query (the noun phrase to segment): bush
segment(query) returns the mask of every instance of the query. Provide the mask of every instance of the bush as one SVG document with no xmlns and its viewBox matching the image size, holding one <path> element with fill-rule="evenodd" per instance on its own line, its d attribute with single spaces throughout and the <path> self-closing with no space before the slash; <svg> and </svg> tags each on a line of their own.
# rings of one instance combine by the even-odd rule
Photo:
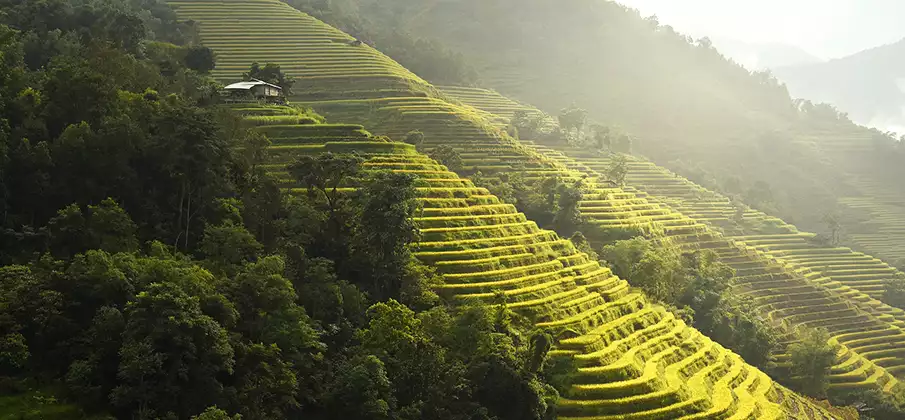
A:
<svg viewBox="0 0 905 420">
<path fill-rule="evenodd" d="M 417 147 L 421 146 L 424 140 L 424 134 L 419 130 L 415 130 L 408 132 L 404 140 L 405 143 L 413 145 Z"/>
<path fill-rule="evenodd" d="M 216 60 L 213 50 L 207 47 L 201 46 L 193 46 L 188 48 L 184 61 L 186 67 L 200 73 L 207 74 L 215 68 Z"/>
<path fill-rule="evenodd" d="M 791 369 L 792 379 L 797 385 L 799 391 L 816 398 L 824 398 L 829 384 L 830 369 L 835 361 L 836 349 L 829 341 L 831 337 L 826 330 L 817 329 L 804 332 L 799 336 L 799 341 L 789 346 L 789 351 L 791 358 Z"/>
<path fill-rule="evenodd" d="M 445 166 L 452 171 L 461 171 L 464 167 L 462 159 L 458 152 L 450 146 L 446 145 L 441 145 L 430 152 L 429 156 Z"/>
<path fill-rule="evenodd" d="M 883 301 L 884 302 L 895 307 L 905 309 L 905 275 L 899 274 L 887 280 L 886 279 Z"/>
</svg>

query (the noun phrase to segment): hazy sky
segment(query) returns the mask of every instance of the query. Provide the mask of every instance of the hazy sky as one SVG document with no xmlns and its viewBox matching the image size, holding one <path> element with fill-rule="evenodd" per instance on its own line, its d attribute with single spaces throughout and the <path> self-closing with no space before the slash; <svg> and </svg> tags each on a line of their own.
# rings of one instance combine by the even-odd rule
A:
<svg viewBox="0 0 905 420">
<path fill-rule="evenodd" d="M 644 16 L 656 14 L 662 24 L 671 25 L 679 31 L 697 37 L 706 36 L 726 38 L 753 43 L 782 43 L 797 46 L 812 54 L 824 59 L 836 58 L 905 38 L 905 0 L 616 0 L 620 3 L 638 9 Z"/>
</svg>

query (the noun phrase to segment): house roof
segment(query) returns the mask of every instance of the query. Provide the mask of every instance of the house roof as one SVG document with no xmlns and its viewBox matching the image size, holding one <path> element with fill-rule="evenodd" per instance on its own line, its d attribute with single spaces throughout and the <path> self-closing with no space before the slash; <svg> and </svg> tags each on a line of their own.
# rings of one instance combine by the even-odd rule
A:
<svg viewBox="0 0 905 420">
<path fill-rule="evenodd" d="M 246 81 L 234 83 L 227 86 L 223 89 L 230 90 L 248 90 L 256 86 L 264 85 L 272 87 L 281 90 L 283 89 L 279 86 L 264 82 L 255 78 L 250 81 Z"/>
</svg>

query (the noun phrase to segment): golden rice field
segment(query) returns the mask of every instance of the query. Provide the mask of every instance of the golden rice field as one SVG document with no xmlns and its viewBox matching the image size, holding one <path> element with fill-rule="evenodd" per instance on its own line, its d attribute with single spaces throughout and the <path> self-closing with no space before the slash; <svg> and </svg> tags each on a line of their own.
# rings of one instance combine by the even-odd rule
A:
<svg viewBox="0 0 905 420">
<path fill-rule="evenodd" d="M 224 81 L 235 78 L 254 61 L 279 63 L 301 81 L 295 86 L 297 98 L 339 124 L 320 124 L 292 119 L 297 113 L 286 107 L 235 107 L 238 113 L 273 140 L 268 169 L 289 188 L 299 187 L 285 172 L 285 165 L 300 155 L 351 152 L 363 154 L 368 169 L 401 171 L 418 175 L 418 189 L 424 208 L 417 221 L 423 235 L 416 247 L 417 256 L 443 273 L 445 283 L 437 291 L 453 302 L 462 299 L 492 299 L 499 294 L 506 295 L 511 307 L 536 321 L 537 326 L 561 334 L 552 356 L 572 359 L 581 366 L 559 404 L 562 419 L 833 418 L 823 408 L 786 390 L 761 372 L 675 317 L 552 232 L 541 229 L 514 208 L 407 145 L 373 138 L 368 132 L 399 138 L 412 129 L 424 131 L 426 150 L 444 143 L 458 149 L 465 163 L 461 173 L 521 173 L 533 178 L 553 174 L 565 177 L 589 176 L 595 187 L 584 210 L 599 223 L 656 226 L 683 243 L 737 251 L 765 264 L 767 274 L 758 276 L 752 263 L 751 282 L 740 282 L 739 290 L 759 296 L 775 313 L 777 329 L 809 324 L 825 303 L 842 317 L 863 317 L 863 326 L 849 321 L 850 330 L 839 329 L 835 339 L 847 339 L 834 370 L 834 386 L 894 388 L 899 382 L 882 366 L 858 352 L 886 336 L 876 326 L 900 327 L 855 305 L 847 311 L 837 307 L 850 301 L 801 276 L 789 274 L 790 281 L 801 281 L 799 293 L 813 295 L 814 307 L 785 307 L 769 282 L 788 273 L 784 266 L 754 248 L 726 242 L 705 222 L 695 220 L 639 190 L 601 186 L 591 169 L 562 154 L 511 139 L 498 127 L 507 119 L 504 109 L 491 110 L 446 96 L 372 48 L 349 45 L 350 37 L 275 0 L 172 0 L 181 18 L 198 21 L 204 42 L 219 54 L 215 76 Z"/>
<path fill-rule="evenodd" d="M 434 266 L 443 274 L 446 281 L 437 291 L 454 302 L 462 299 L 494 301 L 500 292 L 507 297 L 510 307 L 537 320 L 537 325 L 564 337 L 550 356 L 571 358 L 580 365 L 572 386 L 564 394 L 559 407 L 561 418 L 602 419 L 808 418 L 825 419 L 833 418 L 818 406 L 775 384 L 767 375 L 681 321 L 664 308 L 647 300 L 644 295 L 556 234 L 539 228 L 514 208 L 417 151 L 410 145 L 362 139 L 350 135 L 348 142 L 332 141 L 317 145 L 317 137 L 276 146 L 268 168 L 277 176 L 283 176 L 284 167 L 292 157 L 329 151 L 343 152 L 349 143 L 366 158 L 365 169 L 398 171 L 417 175 L 423 211 L 416 220 L 423 237 L 415 248 L 417 257 Z M 250 121 L 258 111 L 247 108 L 240 111 Z M 285 146 L 297 146 L 291 155 L 284 154 Z M 359 126 L 349 125 L 348 132 L 359 133 Z M 282 133 L 296 135 L 284 126 L 279 126 Z M 286 178 L 288 188 L 299 187 Z M 297 126 L 308 133 L 312 127 Z"/>
<path fill-rule="evenodd" d="M 849 249 L 816 245 L 810 240 L 814 235 L 801 232 L 778 219 L 750 209 L 744 211 L 739 221 L 737 210 L 728 199 L 695 184 L 647 161 L 634 159 L 630 162 L 625 191 L 632 191 L 635 195 L 622 205 L 628 211 L 643 211 L 663 217 L 671 211 L 696 222 L 697 233 L 689 238 L 694 246 L 711 249 L 738 272 L 733 287 L 738 292 L 755 298 L 763 312 L 781 330 L 818 327 L 827 329 L 843 347 L 835 369 L 832 388 L 841 389 L 872 386 L 873 382 L 889 390 L 899 382 L 893 377 L 905 371 L 904 312 L 876 300 L 882 295 L 882 283 L 895 271 L 881 261 Z M 597 179 L 609 165 L 609 157 L 560 145 L 541 145 L 524 142 L 536 151 L 568 168 Z M 513 108 L 516 103 L 494 92 L 481 89 L 460 88 L 447 93 L 459 100 L 477 107 L 496 106 L 509 102 Z M 581 205 L 583 215 L 594 222 L 600 217 L 601 203 L 593 197 Z"/>
<path fill-rule="evenodd" d="M 366 45 L 353 45 L 353 37 L 295 9 L 279 0 L 168 0 L 181 19 L 192 20 L 199 24 L 203 44 L 213 49 L 217 56 L 217 65 L 212 75 L 220 81 L 238 81 L 254 62 L 280 64 L 285 71 L 297 79 L 293 89 L 300 97 L 326 99 L 342 97 L 359 98 L 399 95 L 407 96 L 415 92 L 425 93 L 432 89 L 429 84 L 380 52 Z"/>
</svg>

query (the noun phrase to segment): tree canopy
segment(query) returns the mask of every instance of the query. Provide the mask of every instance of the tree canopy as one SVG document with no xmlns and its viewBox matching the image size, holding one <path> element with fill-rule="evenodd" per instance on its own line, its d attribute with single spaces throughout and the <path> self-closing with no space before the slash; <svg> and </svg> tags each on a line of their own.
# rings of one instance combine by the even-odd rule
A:
<svg viewBox="0 0 905 420">
<path fill-rule="evenodd" d="M 269 138 L 245 126 L 218 102 L 217 85 L 208 75 L 217 57 L 198 43 L 192 22 L 178 22 L 166 3 L 156 0 L 0 0 L 0 215 L 0 389 L 29 405 L 38 393 L 53 391 L 39 415 L 64 406 L 79 418 L 113 416 L 117 418 L 270 419 L 542 419 L 551 417 L 557 392 L 545 383 L 543 365 L 549 348 L 529 343 L 507 320 L 519 318 L 505 306 L 449 305 L 432 291 L 440 276 L 415 258 L 410 248 L 419 235 L 413 220 L 420 209 L 413 176 L 365 169 L 362 156 L 343 154 L 304 155 L 287 165 L 288 177 L 304 188 L 291 195 L 267 171 Z M 291 82 L 276 65 L 253 66 L 247 75 L 291 88 Z M 313 123 L 325 120 L 310 111 Z"/>
</svg>

